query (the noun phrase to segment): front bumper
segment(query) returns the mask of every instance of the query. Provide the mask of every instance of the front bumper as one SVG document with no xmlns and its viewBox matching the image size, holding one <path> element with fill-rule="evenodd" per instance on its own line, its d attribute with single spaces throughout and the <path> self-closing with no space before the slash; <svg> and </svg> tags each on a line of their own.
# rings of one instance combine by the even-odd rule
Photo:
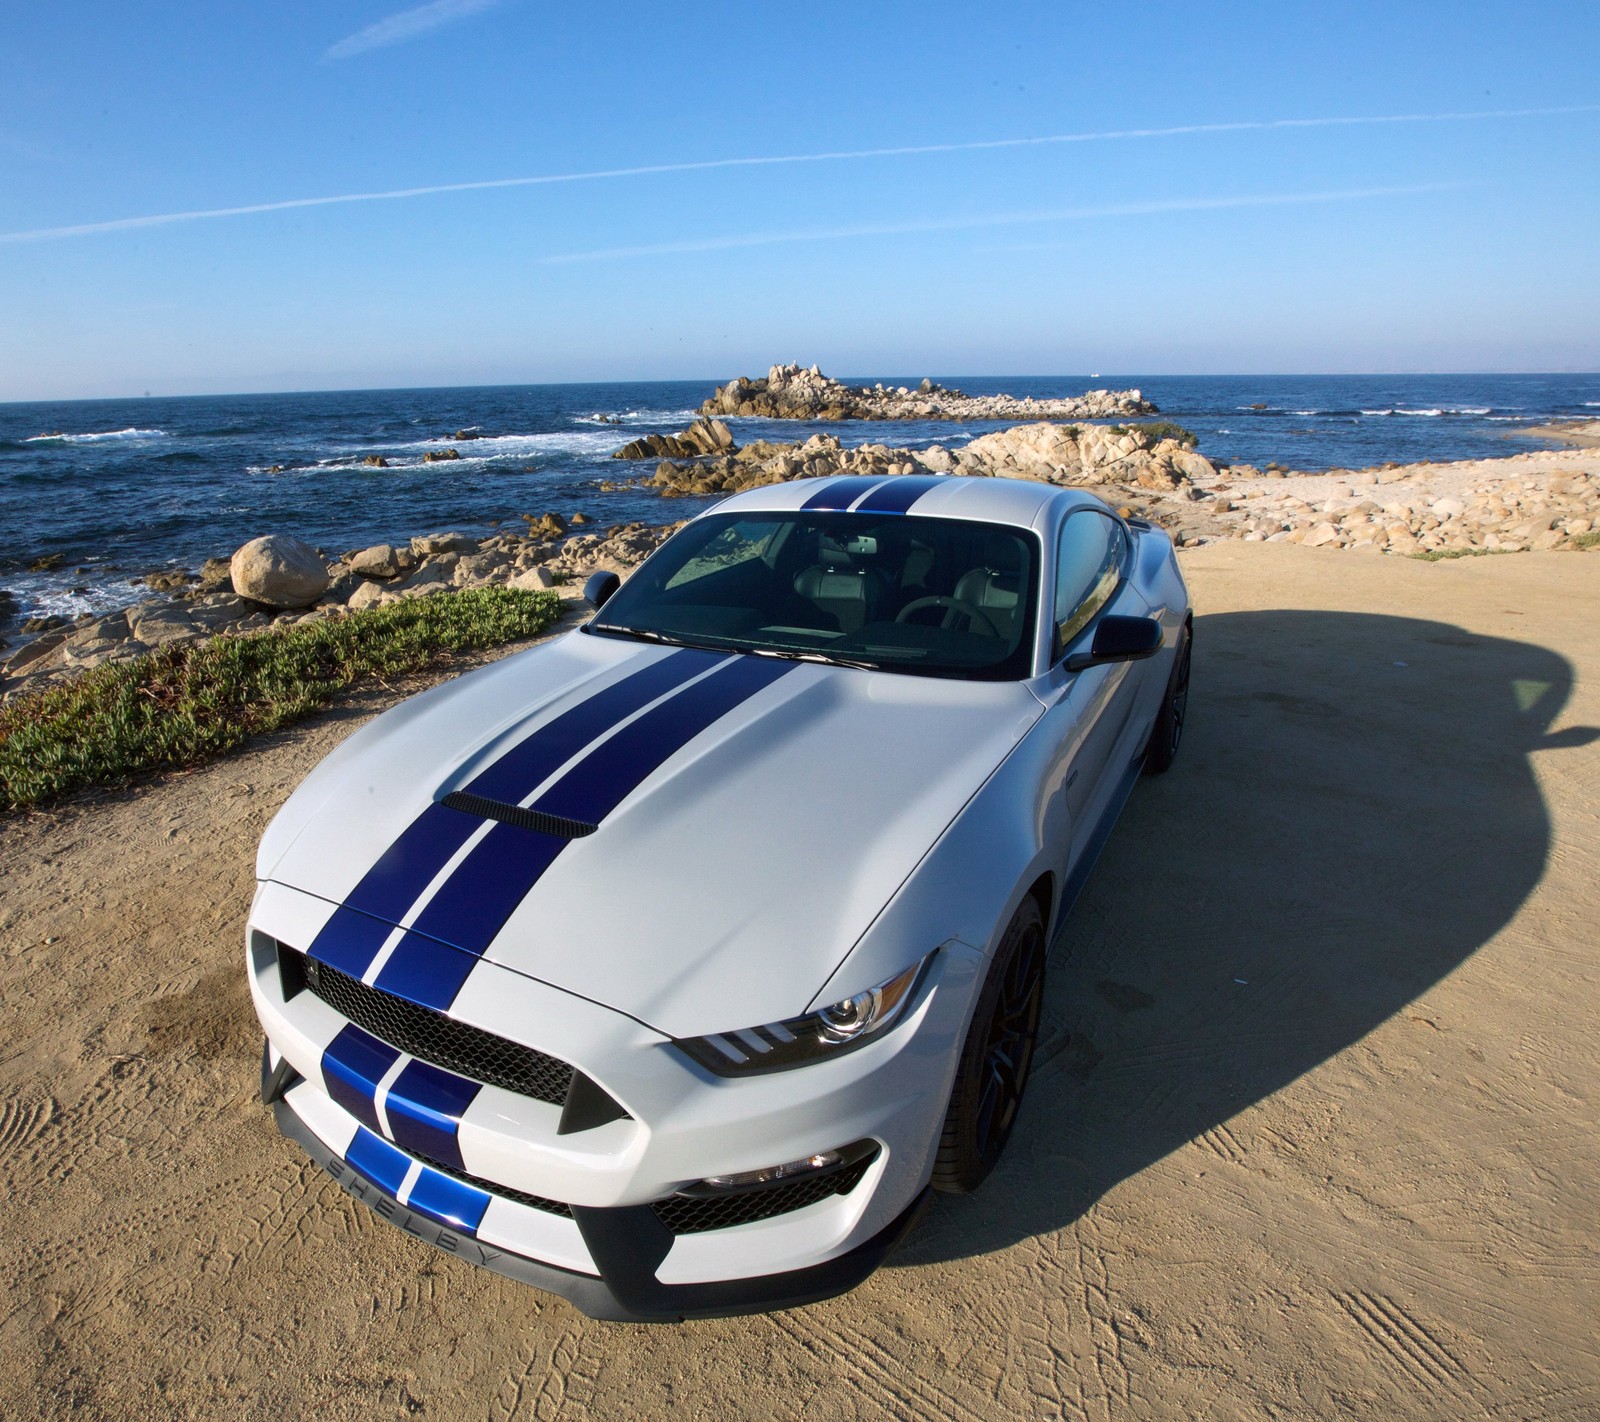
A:
<svg viewBox="0 0 1600 1422">
<path fill-rule="evenodd" d="M 413 1211 L 342 1158 L 305 1123 L 282 1095 L 272 1105 L 281 1132 L 297 1142 L 347 1193 L 410 1234 L 444 1252 L 564 1298 L 593 1319 L 628 1322 L 674 1322 L 799 1307 L 848 1292 L 873 1273 L 916 1223 L 932 1192 L 927 1186 L 889 1225 L 847 1253 L 817 1265 L 759 1277 L 688 1284 L 663 1284 L 655 1273 L 674 1241 L 649 1206 L 574 1209 L 575 1221 L 599 1275 L 570 1270 L 489 1245 L 464 1229 L 441 1223 L 437 1215 Z M 263 1096 L 272 1094 L 270 1057 L 263 1053 Z"/>
<path fill-rule="evenodd" d="M 628 1114 L 579 1131 L 563 1130 L 563 1108 L 495 1085 L 476 1086 L 400 1053 L 387 1074 L 371 1066 L 363 1092 L 341 1077 L 341 1040 L 355 1030 L 316 990 L 285 991 L 274 945 L 309 941 L 315 928 L 294 920 L 308 897 L 269 885 L 252 920 L 250 985 L 269 1043 L 263 1082 L 285 1134 L 298 1141 L 348 1190 L 412 1233 L 456 1254 L 560 1294 L 596 1317 L 663 1320 L 787 1307 L 847 1290 L 866 1278 L 909 1227 L 925 1197 L 954 1062 L 984 960 L 976 951 L 952 943 L 936 957 L 916 1008 L 882 1039 L 832 1062 L 741 1080 L 716 1079 L 642 1024 L 492 964 L 480 964 L 448 1017 L 468 1028 L 552 1054 L 598 1083 Z M 876 1148 L 849 1184 L 776 1213 L 683 1226 L 667 1207 L 703 1178 L 759 1168 L 853 1142 Z M 467 1107 L 429 1119 L 423 1094 L 406 1090 L 418 1069 L 474 1091 Z"/>
</svg>

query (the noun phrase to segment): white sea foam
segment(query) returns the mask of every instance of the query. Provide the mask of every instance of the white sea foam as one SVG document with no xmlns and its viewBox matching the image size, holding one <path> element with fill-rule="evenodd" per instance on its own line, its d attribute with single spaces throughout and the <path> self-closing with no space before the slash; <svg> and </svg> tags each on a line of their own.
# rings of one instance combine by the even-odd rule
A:
<svg viewBox="0 0 1600 1422">
<path fill-rule="evenodd" d="M 30 443 L 37 442 L 85 443 L 119 440 L 137 440 L 169 437 L 167 432 L 159 429 L 130 428 L 116 431 L 75 433 L 56 432 L 45 433 L 27 438 L 24 442 Z"/>
</svg>

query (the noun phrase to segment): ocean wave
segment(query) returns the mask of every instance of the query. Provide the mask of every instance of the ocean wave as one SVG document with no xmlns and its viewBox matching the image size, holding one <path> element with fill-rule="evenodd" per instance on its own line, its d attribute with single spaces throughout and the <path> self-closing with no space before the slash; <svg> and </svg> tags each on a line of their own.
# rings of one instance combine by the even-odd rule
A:
<svg viewBox="0 0 1600 1422">
<path fill-rule="evenodd" d="M 1486 416 L 1492 407 L 1432 407 L 1428 408 L 1409 408 L 1363 409 L 1359 413 L 1366 416 L 1403 416 L 1432 418 L 1450 416 Z"/>
<path fill-rule="evenodd" d="M 49 432 L 26 438 L 23 442 L 28 444 L 41 443 L 91 443 L 118 440 L 139 440 L 171 437 L 163 430 L 131 427 L 115 431 L 74 433 L 60 432 Z"/>
</svg>

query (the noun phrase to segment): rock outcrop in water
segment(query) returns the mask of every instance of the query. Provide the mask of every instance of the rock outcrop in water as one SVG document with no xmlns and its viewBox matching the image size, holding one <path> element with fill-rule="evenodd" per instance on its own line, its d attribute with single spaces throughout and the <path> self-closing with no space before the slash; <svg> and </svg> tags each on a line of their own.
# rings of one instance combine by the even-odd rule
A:
<svg viewBox="0 0 1600 1422">
<path fill-rule="evenodd" d="M 700 407 L 701 416 L 755 416 L 773 419 L 832 420 L 1071 420 L 1113 418 L 1157 413 L 1156 407 L 1136 390 L 1093 390 L 1073 399 L 1045 400 L 1007 396 L 969 396 L 924 379 L 918 388 L 852 387 L 822 374 L 817 366 L 774 365 L 764 379 L 740 377 L 717 389 Z"/>
<path fill-rule="evenodd" d="M 731 432 L 723 421 L 700 419 L 677 435 L 650 434 L 629 443 L 612 455 L 612 459 L 631 460 L 650 458 L 683 459 L 738 451 Z"/>
</svg>

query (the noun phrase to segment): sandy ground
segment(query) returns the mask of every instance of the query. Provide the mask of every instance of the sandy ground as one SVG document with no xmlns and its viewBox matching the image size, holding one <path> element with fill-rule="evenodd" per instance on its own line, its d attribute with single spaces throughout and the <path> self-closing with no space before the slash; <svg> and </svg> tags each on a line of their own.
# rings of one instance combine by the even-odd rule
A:
<svg viewBox="0 0 1600 1422">
<path fill-rule="evenodd" d="M 375 695 L 220 765 L 89 806 L 0 823 L 0 1409 L 5 1417 L 857 1417 L 1590 1419 L 1600 1414 L 1597 1110 L 1600 1090 L 1600 719 L 1600 556 L 1552 553 L 1437 563 L 1230 541 L 1184 554 L 1198 611 L 1192 730 L 1176 769 L 1141 786 L 1055 950 L 1043 1054 L 1008 1159 L 978 1196 L 940 1201 L 892 1264 L 847 1298 L 781 1315 L 656 1328 L 590 1323 L 564 1304 L 431 1251 L 362 1210 L 278 1136 L 255 1096 L 259 1042 L 243 986 L 241 941 L 256 837 L 297 778 L 388 695 Z"/>
</svg>

